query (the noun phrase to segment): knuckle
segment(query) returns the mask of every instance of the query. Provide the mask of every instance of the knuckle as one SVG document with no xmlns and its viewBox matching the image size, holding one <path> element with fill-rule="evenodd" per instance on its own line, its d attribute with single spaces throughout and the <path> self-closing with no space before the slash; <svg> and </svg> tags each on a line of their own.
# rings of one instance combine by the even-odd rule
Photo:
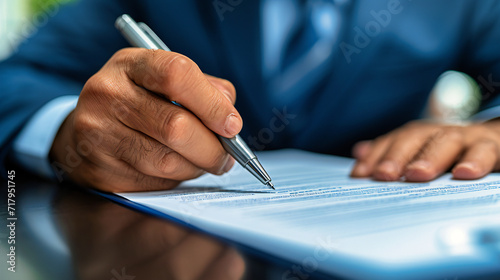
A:
<svg viewBox="0 0 500 280">
<path fill-rule="evenodd" d="M 114 97 L 118 92 L 119 87 L 113 76 L 109 76 L 100 72 L 90 78 L 85 85 L 83 91 L 82 89 L 82 94 L 91 95 L 95 97 L 109 96 Z"/>
<path fill-rule="evenodd" d="M 164 135 L 164 141 L 173 147 L 177 147 L 184 144 L 190 136 L 191 133 L 188 132 L 189 123 L 189 119 L 186 115 L 186 113 L 180 110 L 175 109 L 171 110 L 168 110 L 166 114 L 163 117 L 163 124 L 159 128 L 161 131 L 158 132 L 159 135 Z"/>
<path fill-rule="evenodd" d="M 170 177 L 178 172 L 178 161 L 177 154 L 175 153 L 170 149 L 166 147 L 163 148 L 158 150 L 157 153 L 156 157 L 157 159 L 154 165 L 156 169 L 167 177 Z"/>
<path fill-rule="evenodd" d="M 173 98 L 177 98 L 183 92 L 179 92 L 190 84 L 185 82 L 191 80 L 190 78 L 193 74 L 196 69 L 196 64 L 191 60 L 187 57 L 183 55 L 175 53 L 170 53 L 167 59 L 162 58 L 161 60 L 157 60 L 155 61 L 161 71 L 163 71 L 163 86 L 169 93 Z"/>
<path fill-rule="evenodd" d="M 73 125 L 75 133 L 78 133 L 94 128 L 94 122 L 90 120 L 90 118 L 85 115 L 79 114 L 75 114 Z"/>
<path fill-rule="evenodd" d="M 73 121 L 74 136 L 76 140 L 81 139 L 83 139 L 88 138 L 86 133 L 93 132 L 99 132 L 100 130 L 100 126 L 95 119 L 91 117 L 87 114 L 75 114 Z"/>
<path fill-rule="evenodd" d="M 171 72 L 172 72 L 172 74 L 184 73 L 188 72 L 192 70 L 194 66 L 194 62 L 192 60 L 185 56 L 177 53 L 171 53 L 168 60 L 165 61 L 166 65 L 165 66 L 166 71 Z"/>
</svg>

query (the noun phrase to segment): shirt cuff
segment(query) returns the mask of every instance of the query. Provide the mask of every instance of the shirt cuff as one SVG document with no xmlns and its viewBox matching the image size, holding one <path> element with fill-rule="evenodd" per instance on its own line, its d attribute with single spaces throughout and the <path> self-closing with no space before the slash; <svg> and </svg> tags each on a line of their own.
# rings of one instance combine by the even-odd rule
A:
<svg viewBox="0 0 500 280">
<path fill-rule="evenodd" d="M 473 121 L 480 122 L 484 122 L 500 117 L 500 106 L 495 106 L 479 112 L 471 117 L 470 119 Z"/>
<path fill-rule="evenodd" d="M 15 138 L 13 145 L 13 156 L 16 161 L 24 167 L 32 172 L 44 177 L 54 179 L 55 175 L 49 161 L 49 154 L 52 144 L 57 133 L 64 120 L 76 106 L 78 100 L 78 96 L 62 96 L 52 100 L 45 105 L 34 114 L 21 131 L 19 135 Z"/>
</svg>

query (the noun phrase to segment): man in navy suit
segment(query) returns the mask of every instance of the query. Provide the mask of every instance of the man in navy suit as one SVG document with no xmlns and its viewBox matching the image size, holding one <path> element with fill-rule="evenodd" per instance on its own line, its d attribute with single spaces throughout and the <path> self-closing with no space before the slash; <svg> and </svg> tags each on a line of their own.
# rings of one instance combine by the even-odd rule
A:
<svg viewBox="0 0 500 280">
<path fill-rule="evenodd" d="M 108 191 L 122 191 L 172 188 L 181 181 L 196 177 L 205 172 L 220 174 L 228 171 L 235 162 L 225 153 L 212 131 L 228 138 L 240 132 L 253 149 L 260 150 L 290 147 L 331 154 L 348 155 L 354 145 L 353 155 L 358 159 L 351 176 L 393 181 L 404 177 L 412 181 L 430 181 L 452 167 L 453 176 L 460 179 L 476 179 L 500 168 L 500 135 L 498 85 L 500 78 L 500 2 L 493 0 L 478 1 L 468 0 L 422 1 L 398 0 L 335 1 L 331 0 L 264 0 L 166 1 L 81 0 L 66 7 L 35 35 L 24 42 L 12 57 L 0 64 L 0 117 L 2 163 L 9 157 L 43 176 L 59 178 L 67 177 L 79 183 Z M 481 81 L 483 88 L 483 108 L 476 118 L 481 121 L 462 126 L 412 121 L 420 117 L 432 86 L 440 74 L 451 69 L 462 71 Z M 147 22 L 175 53 L 130 48 L 113 26 L 114 19 L 126 12 L 139 21 Z M 182 103 L 189 111 L 172 105 L 168 100 Z"/>
</svg>

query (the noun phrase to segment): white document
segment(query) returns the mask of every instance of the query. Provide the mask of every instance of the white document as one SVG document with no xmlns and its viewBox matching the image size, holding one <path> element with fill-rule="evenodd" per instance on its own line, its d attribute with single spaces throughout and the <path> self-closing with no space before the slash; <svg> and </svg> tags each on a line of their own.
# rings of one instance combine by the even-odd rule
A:
<svg viewBox="0 0 500 280">
<path fill-rule="evenodd" d="M 348 176 L 354 160 L 293 150 L 283 150 L 258 154 L 260 161 L 273 179 L 276 191 L 266 188 L 238 164 L 225 176 L 206 175 L 184 183 L 176 189 L 167 191 L 117 194 L 127 199 L 159 211 L 202 230 L 301 265 L 301 275 L 291 269 L 282 279 L 298 279 L 315 271 L 357 279 L 448 278 L 467 276 L 471 273 L 500 272 L 500 175 L 493 174 L 476 181 L 456 181 L 448 174 L 430 183 L 378 182 L 368 179 L 353 179 Z"/>
</svg>

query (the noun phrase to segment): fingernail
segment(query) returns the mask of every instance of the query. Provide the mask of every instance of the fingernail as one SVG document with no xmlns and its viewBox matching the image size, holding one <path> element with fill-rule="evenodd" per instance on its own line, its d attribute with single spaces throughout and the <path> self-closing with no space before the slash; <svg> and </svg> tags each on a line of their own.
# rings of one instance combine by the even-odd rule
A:
<svg viewBox="0 0 500 280">
<path fill-rule="evenodd" d="M 419 169 L 423 170 L 431 168 L 430 167 L 430 163 L 427 161 L 423 160 L 419 160 L 412 163 L 408 166 L 408 169 Z"/>
<path fill-rule="evenodd" d="M 463 162 L 459 164 L 458 164 L 453 168 L 452 172 L 454 177 L 458 179 L 477 179 L 486 175 L 488 173 L 487 172 L 481 169 L 476 163 L 470 162 Z"/>
<path fill-rule="evenodd" d="M 360 163 L 356 165 L 353 170 L 352 173 L 353 176 L 361 177 L 365 177 L 369 175 L 368 172 L 368 167 L 367 165 L 363 163 Z"/>
<path fill-rule="evenodd" d="M 378 166 L 377 171 L 389 174 L 397 174 L 399 173 L 397 164 L 393 161 L 391 161 L 387 160 L 389 161 L 384 161 Z"/>
<path fill-rule="evenodd" d="M 468 162 L 464 162 L 462 163 L 461 163 L 457 165 L 456 165 L 454 169 L 459 168 L 466 169 L 471 171 L 475 171 L 477 169 L 477 165 L 474 163 Z"/>
<path fill-rule="evenodd" d="M 228 134 L 232 136 L 235 136 L 240 131 L 241 127 L 241 120 L 234 114 L 230 114 L 226 119 L 225 125 L 224 127 L 224 131 Z"/>
<path fill-rule="evenodd" d="M 470 162 L 464 162 L 455 166 L 452 171 L 453 174 L 459 177 L 464 177 L 464 178 L 472 176 L 478 176 L 478 174 L 481 174 L 481 170 L 479 168 L 477 164 Z"/>
<path fill-rule="evenodd" d="M 234 158 L 230 157 L 229 158 L 223 169 L 224 173 L 226 173 L 230 171 L 234 165 L 235 161 Z"/>
</svg>

